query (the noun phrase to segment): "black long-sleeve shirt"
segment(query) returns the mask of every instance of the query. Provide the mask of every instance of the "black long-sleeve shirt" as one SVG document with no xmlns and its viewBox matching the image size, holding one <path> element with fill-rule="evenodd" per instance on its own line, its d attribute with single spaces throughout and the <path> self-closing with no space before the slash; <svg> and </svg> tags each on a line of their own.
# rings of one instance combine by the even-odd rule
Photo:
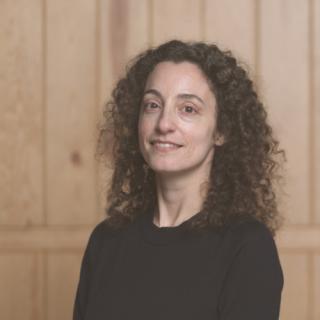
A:
<svg viewBox="0 0 320 320">
<path fill-rule="evenodd" d="M 73 320 L 190 320 L 278 320 L 279 316 L 281 296 L 284 280 L 275 242 L 270 232 L 265 225 L 253 219 L 248 219 L 244 222 L 232 224 L 222 232 L 211 231 L 203 234 L 191 235 L 185 232 L 185 225 L 198 216 L 199 212 L 178 226 L 172 227 L 158 227 L 153 223 L 151 215 L 143 214 L 134 222 L 120 231 L 113 231 L 103 222 L 98 225 L 91 234 L 82 262 L 79 282 L 74 305 Z"/>
</svg>

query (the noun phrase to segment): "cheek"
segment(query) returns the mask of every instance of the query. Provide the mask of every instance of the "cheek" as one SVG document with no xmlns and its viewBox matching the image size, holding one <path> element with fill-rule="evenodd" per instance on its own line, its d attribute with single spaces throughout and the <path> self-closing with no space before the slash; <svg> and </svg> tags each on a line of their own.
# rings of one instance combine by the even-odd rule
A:
<svg viewBox="0 0 320 320">
<path fill-rule="evenodd" d="M 139 122 L 138 127 L 139 140 L 142 142 L 150 133 L 150 124 L 148 124 L 148 122 L 143 119 L 142 118 Z"/>
<path fill-rule="evenodd" d="M 210 147 L 209 148 L 214 146 L 213 132 L 213 128 L 209 127 L 211 128 L 207 128 L 207 130 L 204 130 L 204 128 L 199 128 L 198 130 L 194 131 L 193 138 L 193 140 L 196 146 L 201 146 L 206 148 Z"/>
</svg>

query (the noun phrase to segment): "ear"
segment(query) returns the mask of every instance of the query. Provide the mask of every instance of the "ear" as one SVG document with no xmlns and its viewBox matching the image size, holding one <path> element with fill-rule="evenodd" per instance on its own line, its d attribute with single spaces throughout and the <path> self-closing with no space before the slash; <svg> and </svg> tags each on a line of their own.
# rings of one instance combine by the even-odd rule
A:
<svg viewBox="0 0 320 320">
<path fill-rule="evenodd" d="M 218 133 L 217 133 L 214 140 L 214 144 L 217 146 L 220 146 L 224 144 L 225 140 L 224 136 Z"/>
</svg>

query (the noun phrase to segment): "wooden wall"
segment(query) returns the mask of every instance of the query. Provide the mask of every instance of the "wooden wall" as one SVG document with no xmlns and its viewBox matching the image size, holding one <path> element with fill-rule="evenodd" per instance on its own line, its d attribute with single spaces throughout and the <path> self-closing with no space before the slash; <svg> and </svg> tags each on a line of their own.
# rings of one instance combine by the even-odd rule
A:
<svg viewBox="0 0 320 320">
<path fill-rule="evenodd" d="M 217 42 L 222 48 L 230 48 L 247 64 L 259 86 L 260 93 L 268 108 L 275 131 L 287 152 L 287 196 L 282 204 L 287 220 L 286 226 L 276 237 L 285 278 L 281 312 L 281 320 L 320 320 L 320 271 L 320 196 L 320 99 L 320 0 L 114 0 L 0 0 L 0 94 L 1 98 L 0 141 L 0 318 L 33 320 L 70 319 L 83 249 L 92 228 L 103 216 L 103 192 L 109 172 L 102 169 L 94 160 L 94 151 L 101 108 L 118 76 L 122 73 L 126 61 L 141 50 L 171 38 Z"/>
</svg>

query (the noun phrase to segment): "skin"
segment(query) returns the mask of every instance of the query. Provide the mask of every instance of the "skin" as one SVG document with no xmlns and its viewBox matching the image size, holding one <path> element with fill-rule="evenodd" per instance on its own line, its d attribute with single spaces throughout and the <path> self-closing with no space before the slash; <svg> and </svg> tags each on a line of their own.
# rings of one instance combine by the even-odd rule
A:
<svg viewBox="0 0 320 320">
<path fill-rule="evenodd" d="M 148 77 L 145 88 L 139 116 L 139 144 L 140 150 L 147 164 L 155 171 L 158 205 L 154 214 L 153 223 L 159 227 L 171 227 L 179 225 L 201 210 L 204 197 L 203 187 L 208 180 L 215 147 L 223 143 L 223 138 L 216 131 L 216 100 L 207 79 L 198 66 L 189 62 L 176 63 L 167 61 L 159 63 Z M 170 150 L 157 147 L 152 142 L 155 138 L 164 141 L 170 141 L 182 146 Z"/>
</svg>

